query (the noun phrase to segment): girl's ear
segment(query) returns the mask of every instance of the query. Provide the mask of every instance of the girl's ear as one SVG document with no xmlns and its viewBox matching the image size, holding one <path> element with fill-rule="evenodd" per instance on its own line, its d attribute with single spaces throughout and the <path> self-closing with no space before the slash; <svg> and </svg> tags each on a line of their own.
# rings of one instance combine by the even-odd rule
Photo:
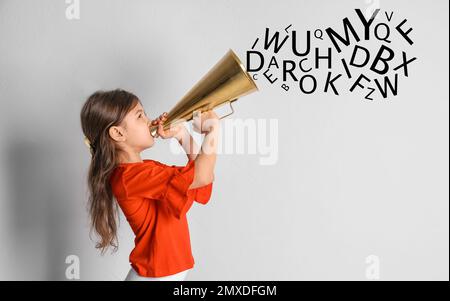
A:
<svg viewBox="0 0 450 301">
<path fill-rule="evenodd" d="M 122 127 L 118 126 L 111 126 L 109 129 L 109 134 L 110 136 L 113 140 L 118 142 L 125 141 L 126 138 L 125 131 Z"/>
</svg>

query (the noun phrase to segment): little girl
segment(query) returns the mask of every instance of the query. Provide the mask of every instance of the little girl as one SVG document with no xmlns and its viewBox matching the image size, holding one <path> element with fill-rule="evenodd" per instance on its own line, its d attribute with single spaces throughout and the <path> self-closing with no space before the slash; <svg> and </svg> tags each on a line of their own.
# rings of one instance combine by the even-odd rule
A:
<svg viewBox="0 0 450 301">
<path fill-rule="evenodd" d="M 96 248 L 100 249 L 102 254 L 111 246 L 115 252 L 118 248 L 117 232 L 118 206 L 122 210 L 135 235 L 135 246 L 129 257 L 131 268 L 125 280 L 184 280 L 187 273 L 194 265 L 186 213 L 195 201 L 205 205 L 211 197 L 219 127 L 219 119 L 212 110 L 202 113 L 199 118 L 194 118 L 194 130 L 205 135 L 200 151 L 185 127 L 180 123 L 167 130 L 163 129 L 162 123 L 167 119 L 167 113 L 163 114 L 153 121 L 149 120 L 138 97 L 124 90 L 118 89 L 110 91 L 97 91 L 88 98 L 81 110 L 81 126 L 92 155 L 87 182 L 89 190 L 88 208 L 91 219 L 91 231 L 95 230 L 99 237 Z M 140 153 L 144 150 L 153 146 L 155 141 L 150 132 L 150 125 L 158 125 L 157 134 L 163 139 L 176 138 L 187 154 L 188 160 L 185 166 L 166 165 L 155 160 L 147 159 L 141 160 Z"/>
</svg>

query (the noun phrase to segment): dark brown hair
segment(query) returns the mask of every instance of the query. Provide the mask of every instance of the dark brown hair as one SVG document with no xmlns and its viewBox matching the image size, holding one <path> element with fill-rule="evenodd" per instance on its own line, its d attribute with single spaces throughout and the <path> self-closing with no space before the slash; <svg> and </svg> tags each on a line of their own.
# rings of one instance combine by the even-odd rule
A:
<svg viewBox="0 0 450 301">
<path fill-rule="evenodd" d="M 121 89 L 108 91 L 98 91 L 89 96 L 82 108 L 80 114 L 82 131 L 91 144 L 91 160 L 88 172 L 87 183 L 89 191 L 88 203 L 87 204 L 91 222 L 91 234 L 93 229 L 101 240 L 96 243 L 96 248 L 101 249 L 102 256 L 109 247 L 113 247 L 114 253 L 118 248 L 117 230 L 118 214 L 118 205 L 114 197 L 109 180 L 112 173 L 118 163 L 118 154 L 120 150 L 109 135 L 109 128 L 112 126 L 119 126 L 128 112 L 140 101 L 136 95 Z"/>
</svg>

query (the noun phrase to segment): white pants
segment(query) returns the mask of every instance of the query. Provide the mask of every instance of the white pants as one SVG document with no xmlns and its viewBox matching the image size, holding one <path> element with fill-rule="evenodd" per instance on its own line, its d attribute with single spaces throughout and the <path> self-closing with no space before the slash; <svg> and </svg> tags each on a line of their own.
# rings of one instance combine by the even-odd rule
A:
<svg viewBox="0 0 450 301">
<path fill-rule="evenodd" d="M 129 272 L 127 276 L 126 277 L 125 281 L 183 281 L 187 275 L 189 269 L 172 275 L 160 277 L 145 277 L 141 276 L 131 267 Z"/>
</svg>

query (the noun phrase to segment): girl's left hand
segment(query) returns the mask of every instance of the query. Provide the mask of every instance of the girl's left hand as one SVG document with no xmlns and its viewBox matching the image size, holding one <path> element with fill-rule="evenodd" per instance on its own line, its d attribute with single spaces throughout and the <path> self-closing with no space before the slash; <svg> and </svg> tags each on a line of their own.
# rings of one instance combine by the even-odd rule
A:
<svg viewBox="0 0 450 301">
<path fill-rule="evenodd" d="M 180 123 L 176 125 L 172 125 L 169 129 L 165 130 L 163 130 L 163 126 L 162 125 L 167 119 L 167 112 L 165 112 L 162 114 L 156 119 L 151 122 L 151 125 L 158 125 L 157 133 L 161 138 L 166 139 L 174 137 L 177 137 L 181 132 L 181 131 L 185 129 L 184 124 Z"/>
</svg>

